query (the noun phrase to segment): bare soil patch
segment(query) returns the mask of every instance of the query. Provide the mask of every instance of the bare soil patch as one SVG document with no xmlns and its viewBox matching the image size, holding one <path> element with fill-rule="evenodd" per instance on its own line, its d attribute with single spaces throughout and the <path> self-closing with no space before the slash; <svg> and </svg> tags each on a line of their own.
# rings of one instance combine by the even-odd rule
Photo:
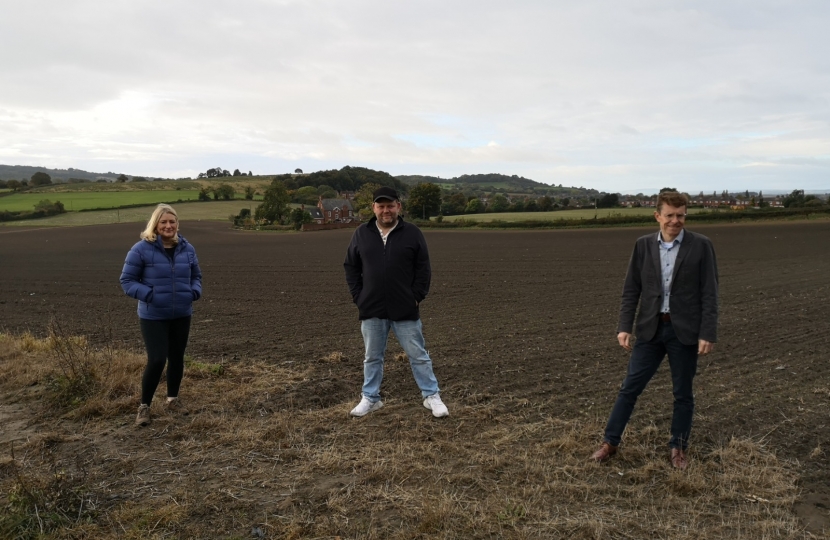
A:
<svg viewBox="0 0 830 540">
<path fill-rule="evenodd" d="M 225 537 L 247 537 L 256 530 L 273 537 L 332 535 L 375 537 L 454 537 L 452 531 L 474 531 L 473 537 L 497 537 L 666 535 L 673 530 L 642 509 L 649 504 L 672 514 L 693 506 L 708 485 L 752 478 L 753 469 L 797 474 L 800 496 L 748 479 L 750 490 L 723 496 L 724 511 L 741 526 L 763 517 L 785 523 L 780 507 L 796 513 L 802 521 L 762 533 L 794 537 L 828 530 L 830 374 L 826 359 L 830 261 L 829 222 L 697 227 L 715 242 L 721 274 L 721 338 L 715 353 L 701 363 L 697 383 L 698 408 L 692 437 L 699 476 L 677 477 L 663 463 L 671 412 L 670 378 L 663 368 L 639 401 L 625 450 L 610 466 L 587 468 L 582 464 L 596 444 L 628 361 L 614 337 L 622 281 L 634 239 L 653 228 L 522 232 L 426 231 L 433 262 L 433 287 L 422 309 L 426 335 L 450 418 L 436 423 L 421 405 L 407 363 L 391 359 L 401 350 L 390 340 L 383 409 L 358 422 L 346 416 L 360 395 L 362 349 L 357 316 L 344 282 L 342 261 L 351 230 L 295 234 L 259 234 L 228 230 L 223 224 L 184 222 L 183 233 L 196 247 L 204 273 L 204 297 L 196 306 L 189 354 L 197 361 L 224 365 L 227 374 L 213 377 L 188 369 L 181 394 L 197 406 L 191 418 L 161 420 L 145 431 L 131 427 L 139 380 L 112 410 L 50 420 L 30 397 L 42 382 L 36 376 L 30 389 L 2 388 L 3 456 L 13 438 L 34 464 L 61 459 L 72 470 L 107 472 L 112 483 L 96 484 L 110 499 L 97 502 L 122 514 L 107 513 L 114 531 L 144 511 L 160 532 L 198 537 L 195 521 Z M 49 318 L 57 315 L 68 333 L 88 335 L 93 343 L 105 343 L 109 329 L 118 346 L 142 352 L 134 301 L 123 296 L 117 281 L 126 253 L 141 228 L 129 224 L 101 227 L 0 232 L 0 322 L 3 332 L 45 334 Z M 671 536 L 694 538 L 719 518 L 704 513 L 681 518 L 685 532 Z M 648 497 L 625 506 L 608 495 L 616 490 L 624 497 Z M 41 433 L 40 443 L 28 433 L 23 443 L 12 433 L 25 430 Z M 131 375 L 140 372 L 140 356 L 135 357 Z M 553 485 L 566 490 L 566 498 L 552 493 Z M 599 492 L 607 507 L 590 502 Z"/>
</svg>

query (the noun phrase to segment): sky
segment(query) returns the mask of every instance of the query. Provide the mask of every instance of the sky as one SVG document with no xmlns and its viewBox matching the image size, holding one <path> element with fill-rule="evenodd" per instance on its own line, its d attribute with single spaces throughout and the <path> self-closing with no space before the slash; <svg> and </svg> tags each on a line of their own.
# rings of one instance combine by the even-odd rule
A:
<svg viewBox="0 0 830 540">
<path fill-rule="evenodd" d="M 408 1 L 372 0 L 106 0 L 0 0 L 0 163 L 175 178 L 193 176 L 212 167 L 269 174 L 360 166 L 402 175 L 514 174 L 545 183 L 623 193 L 647 192 L 670 186 L 686 192 L 830 189 L 830 1 L 756 0 Z"/>
</svg>

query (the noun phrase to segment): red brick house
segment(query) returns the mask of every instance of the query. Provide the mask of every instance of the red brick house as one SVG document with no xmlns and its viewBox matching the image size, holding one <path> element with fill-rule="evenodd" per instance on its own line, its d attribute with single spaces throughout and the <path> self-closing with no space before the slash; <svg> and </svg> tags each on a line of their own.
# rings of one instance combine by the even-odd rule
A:
<svg viewBox="0 0 830 540">
<path fill-rule="evenodd" d="M 359 220 L 350 199 L 324 199 L 320 197 L 317 206 L 323 214 L 323 223 L 348 223 Z"/>
</svg>

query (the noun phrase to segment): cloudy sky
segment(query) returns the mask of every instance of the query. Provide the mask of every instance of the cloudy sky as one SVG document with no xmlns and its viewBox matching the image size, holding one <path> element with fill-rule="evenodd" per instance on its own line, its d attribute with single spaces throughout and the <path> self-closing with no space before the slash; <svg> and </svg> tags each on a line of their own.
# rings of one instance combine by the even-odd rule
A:
<svg viewBox="0 0 830 540">
<path fill-rule="evenodd" d="M 215 166 L 263 174 L 362 166 L 398 174 L 423 174 L 444 177 L 480 173 L 516 174 L 545 183 L 588 187 L 615 192 L 637 192 L 673 186 L 685 191 L 830 189 L 830 2 L 789 0 L 681 1 L 662 0 L 416 1 L 370 0 L 106 0 L 0 0 L 0 163 L 168 177 L 192 176 Z"/>
</svg>

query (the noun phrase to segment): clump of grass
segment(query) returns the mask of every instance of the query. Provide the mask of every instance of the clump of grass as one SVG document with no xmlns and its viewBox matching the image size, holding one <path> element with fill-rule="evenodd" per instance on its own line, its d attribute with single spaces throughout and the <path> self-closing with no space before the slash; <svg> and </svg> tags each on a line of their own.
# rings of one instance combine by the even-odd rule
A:
<svg viewBox="0 0 830 540">
<path fill-rule="evenodd" d="M 221 376 L 225 373 L 225 366 L 219 363 L 209 363 L 197 361 L 189 356 L 185 356 L 185 365 L 188 369 L 197 374 L 216 377 Z"/>
<path fill-rule="evenodd" d="M 523 504 L 511 501 L 507 501 L 502 511 L 497 514 L 498 519 L 503 522 L 507 522 L 514 526 L 520 520 L 526 517 L 526 510 Z"/>
<path fill-rule="evenodd" d="M 338 363 L 344 360 L 345 356 L 341 351 L 335 351 L 325 356 L 321 359 L 325 362 L 334 363 Z"/>
<path fill-rule="evenodd" d="M 165 502 L 158 505 L 151 505 L 143 504 L 137 501 L 132 501 L 116 509 L 112 514 L 112 520 L 120 525 L 121 537 L 130 540 L 140 540 L 148 538 L 163 538 L 180 529 L 178 525 L 181 519 L 187 515 L 187 507 L 174 501 Z"/>
<path fill-rule="evenodd" d="M 68 336 L 55 319 L 49 325 L 49 336 L 38 339 L 27 332 L 19 336 L 2 335 L 0 341 L 0 386 L 9 389 L 24 387 L 35 387 L 41 383 L 46 390 L 42 395 L 42 405 L 79 418 L 88 418 L 92 416 L 113 416 L 133 408 L 144 360 L 138 355 L 113 349 L 111 340 L 96 348 L 83 336 Z"/>
<path fill-rule="evenodd" d="M 97 494 L 88 485 L 86 472 L 81 468 L 70 469 L 52 460 L 48 465 L 48 470 L 41 470 L 24 462 L 16 462 L 13 480 L 7 484 L 7 503 L 0 515 L 0 538 L 37 538 L 50 537 L 53 532 L 70 529 L 82 522 L 94 519 L 96 514 Z M 12 457 L 15 451 L 12 445 Z"/>
<path fill-rule="evenodd" d="M 26 332 L 17 339 L 17 347 L 21 350 L 27 352 L 41 352 L 50 350 L 53 346 L 51 340 L 48 338 L 38 338 L 27 332 Z"/>
</svg>

